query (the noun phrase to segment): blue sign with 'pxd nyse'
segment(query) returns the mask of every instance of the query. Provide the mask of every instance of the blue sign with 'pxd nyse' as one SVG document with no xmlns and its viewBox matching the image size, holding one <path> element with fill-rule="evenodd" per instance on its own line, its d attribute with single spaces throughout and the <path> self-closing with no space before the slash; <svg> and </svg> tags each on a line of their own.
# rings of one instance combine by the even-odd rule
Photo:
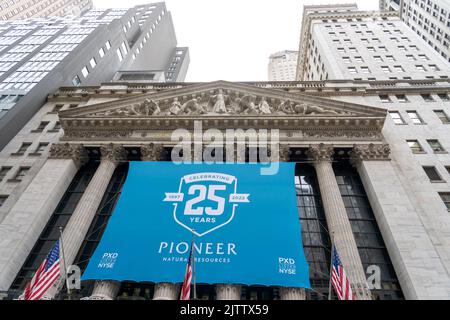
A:
<svg viewBox="0 0 450 320">
<path fill-rule="evenodd" d="M 106 280 L 164 282 L 179 283 L 183 281 L 191 244 L 194 237 L 196 283 L 225 283 L 309 288 L 309 272 L 302 245 L 300 223 L 296 201 L 293 163 L 280 163 L 278 173 L 273 175 L 261 175 L 262 164 L 185 164 L 179 165 L 169 162 L 130 162 L 129 172 L 119 200 L 102 238 L 83 275 L 82 280 Z"/>
</svg>

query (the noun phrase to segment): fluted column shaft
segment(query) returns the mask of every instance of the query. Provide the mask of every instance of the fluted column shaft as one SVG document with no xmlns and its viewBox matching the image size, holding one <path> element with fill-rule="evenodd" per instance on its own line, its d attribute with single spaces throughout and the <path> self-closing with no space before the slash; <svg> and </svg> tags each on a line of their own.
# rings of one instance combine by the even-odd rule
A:
<svg viewBox="0 0 450 320">
<path fill-rule="evenodd" d="M 280 299 L 283 300 L 306 300 L 306 294 L 305 289 L 301 288 L 300 288 L 280 287 Z"/>
<path fill-rule="evenodd" d="M 318 145 L 309 149 L 309 156 L 313 158 L 325 213 L 329 232 L 333 242 L 339 254 L 347 275 L 352 285 L 353 290 L 358 300 L 370 300 L 371 296 L 368 288 L 364 270 L 353 234 L 346 210 L 337 182 L 332 166 L 331 159 L 333 152 L 333 146 Z"/>
<path fill-rule="evenodd" d="M 66 259 L 67 263 L 74 260 L 92 221 L 95 215 L 113 174 L 119 162 L 126 160 L 126 156 L 124 148 L 119 145 L 108 144 L 110 145 L 102 145 L 100 149 L 102 158 L 101 162 L 82 197 L 67 227 L 63 234 L 64 251 L 69 251 L 65 254 L 73 260 Z M 114 281 L 95 281 L 94 288 L 90 300 L 114 300 L 120 288 L 120 282 Z M 64 241 L 65 237 L 67 237 L 67 241 Z"/>
<path fill-rule="evenodd" d="M 219 300 L 241 300 L 241 286 L 239 285 L 222 284 L 218 284 L 217 286 L 216 284 L 216 299 Z"/>
<path fill-rule="evenodd" d="M 171 283 L 157 283 L 156 285 L 155 283 L 154 295 L 153 300 L 175 300 L 179 299 L 179 291 L 180 285 Z"/>
<path fill-rule="evenodd" d="M 116 296 L 117 296 L 120 289 L 120 282 L 114 281 L 96 281 L 95 284 L 93 291 L 89 299 L 90 300 L 114 300 Z"/>
</svg>

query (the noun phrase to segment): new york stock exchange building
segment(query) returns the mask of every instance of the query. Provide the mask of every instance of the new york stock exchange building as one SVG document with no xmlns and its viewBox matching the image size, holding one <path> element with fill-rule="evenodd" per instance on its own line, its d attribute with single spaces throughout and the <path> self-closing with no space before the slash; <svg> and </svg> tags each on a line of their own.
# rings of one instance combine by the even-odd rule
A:
<svg viewBox="0 0 450 320">
<path fill-rule="evenodd" d="M 71 299 L 153 299 L 166 300 L 179 299 L 192 239 L 197 299 L 300 300 L 328 299 L 332 250 L 337 251 L 357 299 L 450 299 L 450 216 L 449 212 L 450 178 L 442 163 L 450 165 L 448 130 L 433 110 L 448 110 L 448 103 L 436 98 L 449 92 L 450 83 L 444 79 L 421 81 L 352 81 L 231 83 L 225 82 L 169 84 L 137 82 L 112 82 L 93 87 L 64 87 L 50 96 L 40 110 L 0 154 L 0 289 L 5 299 L 15 299 L 19 296 L 58 239 L 63 243 L 65 267 L 78 266 L 81 272 L 81 289 L 71 289 Z M 412 105 L 422 113 L 425 122 L 421 127 L 408 124 L 398 125 L 395 117 L 389 115 L 390 108 L 403 112 Z M 383 105 L 379 96 L 408 95 L 411 105 Z M 41 299 L 66 299 L 66 289 L 61 284 L 48 290 Z M 193 159 L 192 163 L 173 163 L 174 149 L 182 141 L 183 148 L 177 154 L 183 159 Z M 222 158 L 224 163 L 207 163 L 204 155 Z M 436 96 L 435 102 L 421 103 L 421 94 Z M 239 150 L 237 142 L 242 135 L 248 143 Z M 216 140 L 222 132 L 224 141 Z"/>
</svg>

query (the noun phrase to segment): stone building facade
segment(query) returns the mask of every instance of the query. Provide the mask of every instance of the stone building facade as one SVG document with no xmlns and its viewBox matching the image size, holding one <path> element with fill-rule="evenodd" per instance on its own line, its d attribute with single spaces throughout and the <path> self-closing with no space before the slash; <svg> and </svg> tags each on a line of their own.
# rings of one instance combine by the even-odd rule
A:
<svg viewBox="0 0 450 320">
<path fill-rule="evenodd" d="M 280 82 L 236 83 L 225 82 L 169 84 L 113 82 L 99 86 L 60 88 L 7 146 L 0 152 L 0 289 L 13 298 L 20 293 L 59 235 L 59 226 L 64 228 L 63 239 L 67 264 L 75 264 L 84 269 L 99 240 L 115 205 L 128 169 L 128 161 L 170 161 L 170 150 L 177 142 L 171 141 L 171 133 L 178 128 L 192 130 L 195 121 L 201 121 L 204 129 L 278 129 L 280 133 L 278 153 L 280 161 L 296 162 L 296 188 L 304 248 L 309 265 L 312 290 L 234 285 L 198 285 L 198 296 L 204 299 L 328 299 L 331 234 L 359 299 L 450 299 L 450 165 L 448 128 L 450 113 L 450 82 L 446 79 L 423 80 Z M 93 299 L 178 299 L 180 284 L 112 282 L 85 283 L 76 297 Z M 219 94 L 226 96 L 224 109 L 212 110 L 211 99 Z M 374 266 L 380 269 L 381 283 L 374 286 L 368 279 Z M 50 299 L 58 295 L 55 288 L 46 295 Z"/>
</svg>

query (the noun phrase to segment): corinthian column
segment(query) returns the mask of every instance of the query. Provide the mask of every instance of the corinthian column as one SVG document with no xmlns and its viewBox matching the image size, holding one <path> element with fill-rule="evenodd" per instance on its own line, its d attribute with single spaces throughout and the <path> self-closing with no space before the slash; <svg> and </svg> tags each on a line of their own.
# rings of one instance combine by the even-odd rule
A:
<svg viewBox="0 0 450 320">
<path fill-rule="evenodd" d="M 113 174 L 119 162 L 126 160 L 126 154 L 124 148 L 119 145 L 110 144 L 100 146 L 101 156 L 101 162 L 82 197 L 63 234 L 64 251 L 66 256 L 67 265 L 72 263 L 82 243 L 90 225 L 95 215 L 106 190 Z M 93 293 L 90 297 L 91 300 L 114 300 L 120 288 L 120 282 L 112 281 L 96 281 L 94 287 Z"/>
<path fill-rule="evenodd" d="M 309 156 L 314 162 L 320 189 L 329 232 L 333 242 L 338 252 L 357 299 L 362 300 L 371 300 L 370 290 L 368 288 L 364 270 L 358 251 L 346 210 L 336 179 L 331 162 L 334 151 L 333 146 L 321 144 L 312 146 L 308 151 Z"/>
<path fill-rule="evenodd" d="M 239 285 L 219 284 L 217 285 L 216 286 L 216 300 L 241 300 L 241 286 Z"/>
</svg>

